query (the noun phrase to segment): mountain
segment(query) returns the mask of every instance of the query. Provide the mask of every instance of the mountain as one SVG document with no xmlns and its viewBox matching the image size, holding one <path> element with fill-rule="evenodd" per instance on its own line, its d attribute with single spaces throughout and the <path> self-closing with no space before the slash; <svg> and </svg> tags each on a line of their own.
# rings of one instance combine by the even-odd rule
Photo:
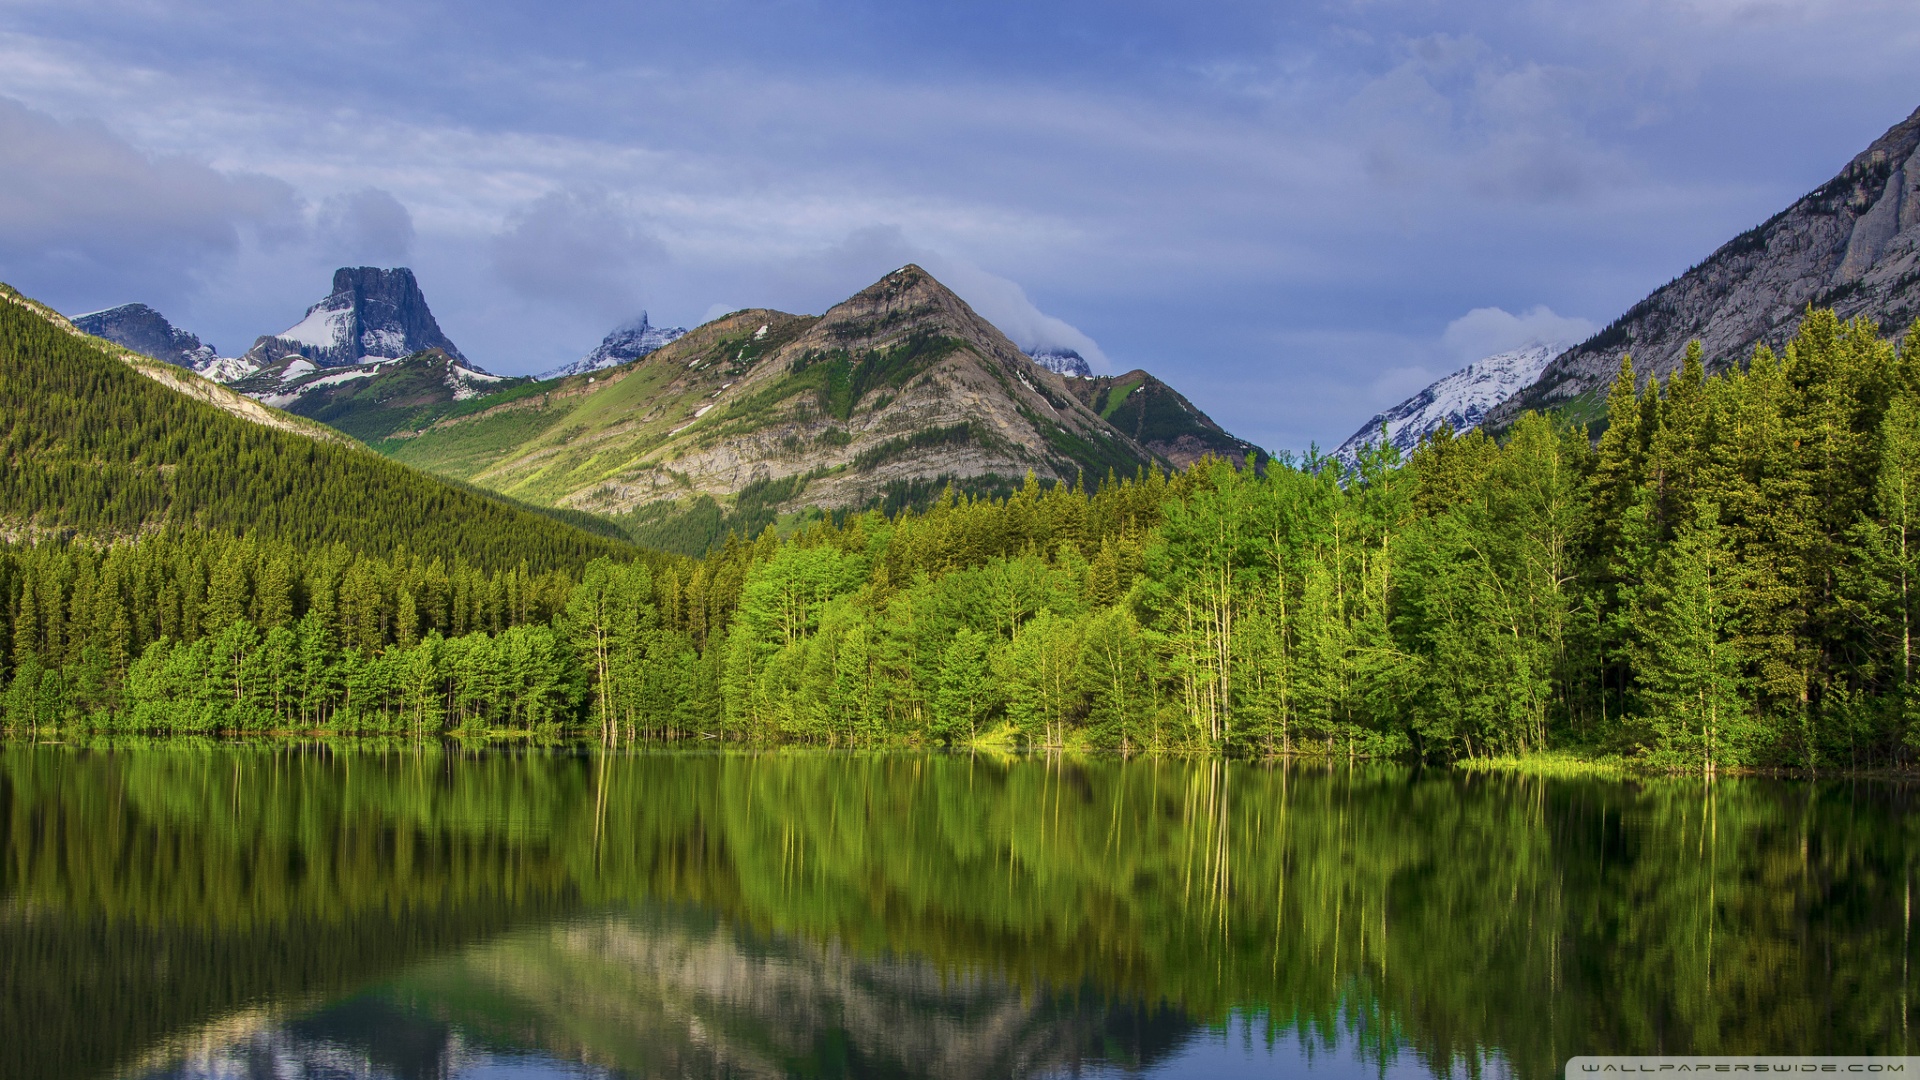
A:
<svg viewBox="0 0 1920 1080">
<path fill-rule="evenodd" d="M 342 267 L 335 272 L 331 294 L 308 309 L 302 320 L 280 334 L 260 337 L 240 360 L 250 375 L 301 357 L 322 368 L 401 358 L 434 348 L 470 368 L 460 350 L 444 335 L 433 316 L 410 268 Z M 239 372 L 228 372 L 230 380 Z"/>
<path fill-rule="evenodd" d="M 1505 425 L 1525 409 L 1557 408 L 1581 420 L 1602 414 L 1601 401 L 1623 354 L 1631 354 L 1637 373 L 1665 375 L 1679 368 L 1689 341 L 1701 340 L 1710 370 L 1745 361 L 1757 344 L 1782 348 L 1808 307 L 1833 307 L 1843 319 L 1866 315 L 1884 330 L 1900 329 L 1920 314 L 1920 109 L 1857 155 L 1832 179 L 1756 227 L 1733 238 L 1693 268 L 1646 297 L 1595 336 L 1555 358 L 1534 383 L 1489 414 L 1489 423 Z"/>
<path fill-rule="evenodd" d="M 1232 436 L 1170 386 L 1138 368 L 1119 376 L 1094 376 L 1089 373 L 1065 380 L 1070 391 L 1103 419 L 1136 442 L 1180 469 L 1209 454 L 1240 464 L 1251 453 L 1262 468 L 1268 456 L 1252 444 Z"/>
<path fill-rule="evenodd" d="M 85 333 L 108 340 L 154 358 L 183 367 L 196 368 L 217 358 L 215 347 L 202 343 L 197 336 L 174 327 L 161 313 L 142 303 L 133 303 L 73 317 L 72 324 Z"/>
<path fill-rule="evenodd" d="M 640 358 L 686 335 L 685 328 L 657 328 L 649 325 L 647 313 L 643 312 L 639 318 L 615 328 L 597 347 L 580 360 L 552 369 L 539 375 L 543 381 L 618 366 Z"/>
<path fill-rule="evenodd" d="M 716 319 L 627 365 L 538 385 L 502 403 L 384 440 L 377 447 L 397 458 L 536 503 L 617 515 L 666 504 L 719 515 L 718 503 L 757 505 L 770 513 L 865 506 L 908 495 L 929 497 L 950 480 L 971 491 L 1008 490 L 1030 471 L 1045 480 L 1095 479 L 1170 460 L 1106 420 L 1077 395 L 1078 383 L 1037 365 L 966 303 L 917 266 L 906 266 L 818 317 L 754 309 Z"/>
<path fill-rule="evenodd" d="M 237 358 L 203 357 L 192 365 L 197 372 L 267 405 L 322 422 L 362 440 L 380 440 L 398 430 L 416 428 L 461 409 L 463 403 L 530 383 L 534 380 L 493 375 L 466 360 L 440 330 L 410 269 L 342 268 L 335 273 L 332 294 L 309 309 L 304 321 L 281 335 L 261 337 L 245 355 Z M 340 357 L 352 354 L 357 359 L 342 363 Z"/>
<path fill-rule="evenodd" d="M 242 373 L 228 385 L 271 406 L 320 421 L 364 441 L 380 440 L 399 430 L 412 430 L 450 414 L 459 414 L 467 403 L 532 383 L 534 379 L 497 376 L 455 359 L 436 347 L 398 359 L 322 368 L 301 356 L 290 357 L 263 370 Z"/>
<path fill-rule="evenodd" d="M 1093 373 L 1089 364 L 1080 353 L 1073 349 L 1053 347 L 1042 347 L 1026 353 L 1033 362 L 1057 374 L 1082 378 L 1093 378 Z"/>
<path fill-rule="evenodd" d="M 399 548 L 502 570 L 526 563 L 536 574 L 632 549 L 498 498 L 461 488 L 384 459 L 328 427 L 280 412 L 186 370 L 126 351 L 124 346 L 85 335 L 52 310 L 0 285 L 0 460 L 0 539 L 113 538 L 172 528 L 248 533 L 303 544 L 341 543 L 368 554 L 386 554 Z"/>
<path fill-rule="evenodd" d="M 1350 469 L 1356 466 L 1361 448 L 1379 441 L 1383 424 L 1386 429 L 1386 441 L 1398 449 L 1404 458 L 1427 436 L 1446 423 L 1460 434 L 1477 427 L 1494 408 L 1518 391 L 1534 383 L 1549 363 L 1567 347 L 1562 343 L 1533 342 L 1518 349 L 1491 355 L 1443 378 L 1395 406 L 1375 415 L 1330 455 Z"/>
</svg>

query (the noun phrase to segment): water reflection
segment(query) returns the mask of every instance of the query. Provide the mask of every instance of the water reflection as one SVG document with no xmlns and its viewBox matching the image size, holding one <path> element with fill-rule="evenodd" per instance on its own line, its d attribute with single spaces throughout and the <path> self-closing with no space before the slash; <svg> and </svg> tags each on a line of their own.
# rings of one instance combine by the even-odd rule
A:
<svg viewBox="0 0 1920 1080">
<path fill-rule="evenodd" d="M 587 754 L 167 747 L 99 752 L 14 746 L 0 749 L 0 1076 L 972 1076 L 1265 1073 L 1308 1064 L 1316 1074 L 1556 1073 L 1567 1055 L 1586 1052 L 1907 1052 L 1914 822 L 1907 787 L 1757 781 L 1621 784 L 1473 779 L 1393 768 L 1291 769 L 1215 762 L 990 760 L 932 756 Z"/>
</svg>

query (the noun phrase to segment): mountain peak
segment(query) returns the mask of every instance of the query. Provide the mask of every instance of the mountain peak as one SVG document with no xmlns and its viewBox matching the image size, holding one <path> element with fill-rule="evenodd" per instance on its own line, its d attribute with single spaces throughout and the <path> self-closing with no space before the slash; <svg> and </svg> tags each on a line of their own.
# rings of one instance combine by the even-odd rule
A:
<svg viewBox="0 0 1920 1080">
<path fill-rule="evenodd" d="M 828 310 L 805 336 L 823 347 L 856 350 L 884 348 L 912 334 L 945 334 L 967 342 L 1007 364 L 1026 356 L 992 324 L 975 312 L 967 302 L 916 264 L 907 264 Z"/>
<path fill-rule="evenodd" d="M 203 344 L 197 336 L 175 327 L 158 311 L 142 303 L 131 303 L 112 308 L 76 316 L 71 321 L 76 328 L 86 333 L 109 340 L 140 353 L 183 367 L 195 368 L 214 359 L 216 350 L 211 345 Z"/>
<path fill-rule="evenodd" d="M 543 372 L 537 377 L 543 380 L 552 379 L 623 365 L 645 356 L 687 334 L 683 327 L 659 328 L 650 326 L 648 313 L 643 311 L 637 319 L 627 321 L 614 328 L 595 349 L 579 360 Z"/>
<path fill-rule="evenodd" d="M 1036 364 L 1058 374 L 1086 379 L 1094 377 L 1091 366 L 1077 350 L 1062 347 L 1042 346 L 1031 350 L 1027 354 Z"/>
<path fill-rule="evenodd" d="M 439 328 L 411 269 L 362 266 L 336 269 L 330 295 L 308 309 L 303 320 L 279 334 L 260 338 L 244 358 L 255 369 L 297 353 L 322 366 L 335 366 L 408 356 L 429 349 L 438 349 L 465 365 L 467 359 Z"/>
<path fill-rule="evenodd" d="M 1508 398 L 1533 382 L 1555 357 L 1565 351 L 1565 343 L 1537 341 L 1485 357 L 1439 380 L 1409 398 L 1371 418 L 1330 456 L 1350 468 L 1357 466 L 1359 451 L 1380 441 L 1384 427 L 1386 441 L 1399 450 L 1404 459 L 1426 437 L 1447 423 L 1460 434 L 1477 427 Z"/>
</svg>

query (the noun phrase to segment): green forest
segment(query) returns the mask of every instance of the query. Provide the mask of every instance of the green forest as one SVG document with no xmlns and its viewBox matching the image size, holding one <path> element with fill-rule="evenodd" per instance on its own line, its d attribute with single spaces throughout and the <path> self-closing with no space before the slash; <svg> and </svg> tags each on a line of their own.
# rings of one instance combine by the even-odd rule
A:
<svg viewBox="0 0 1920 1080">
<path fill-rule="evenodd" d="M 1641 381 L 1624 360 L 1600 434 L 1534 413 L 1497 435 L 1439 433 L 1403 462 L 1382 449 L 1350 473 L 1315 455 L 1254 470 L 1210 458 L 1185 471 L 1020 490 L 1002 499 L 948 494 L 923 512 L 857 514 L 729 542 L 702 560 L 547 544 L 544 559 L 502 560 L 492 547 L 423 542 L 359 543 L 319 527 L 271 534 L 212 517 L 194 531 L 163 524 L 137 539 L 19 545 L 0 554 L 5 725 L 12 731 L 590 732 L 607 741 L 678 737 L 845 745 L 958 744 L 1456 759 L 1556 751 L 1620 755 L 1655 768 L 1905 766 L 1920 746 L 1920 703 L 1912 671 L 1920 461 L 1920 324 L 1896 347 L 1871 326 L 1814 310 L 1786 348 L 1709 375 L 1697 348 L 1670 379 Z M 68 505 L 88 491 L 76 480 L 37 505 Z M 37 453 L 15 423 L 9 461 Z M 520 514 L 514 529 L 562 525 Z"/>
<path fill-rule="evenodd" d="M 503 570 L 526 562 L 537 571 L 578 564 L 597 555 L 632 555 L 626 543 L 582 530 L 571 516 L 558 518 L 397 465 L 350 441 L 327 442 L 245 420 L 151 380 L 115 357 L 115 348 L 45 318 L 0 285 L 0 536 L 98 540 L 149 535 L 159 530 L 209 531 L 270 537 L 305 546 L 345 542 L 364 552 L 384 554 L 409 545 Z"/>
</svg>

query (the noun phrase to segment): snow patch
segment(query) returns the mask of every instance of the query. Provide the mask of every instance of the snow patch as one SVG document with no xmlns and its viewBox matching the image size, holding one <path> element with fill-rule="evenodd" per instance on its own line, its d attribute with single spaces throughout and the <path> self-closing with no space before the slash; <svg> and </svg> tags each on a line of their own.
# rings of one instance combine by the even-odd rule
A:
<svg viewBox="0 0 1920 1080">
<path fill-rule="evenodd" d="M 400 357 L 408 353 L 405 336 L 401 331 L 389 329 L 374 329 L 364 331 L 361 336 L 361 348 L 364 353 L 375 356 Z"/>
<path fill-rule="evenodd" d="M 244 358 L 227 358 L 215 357 L 207 361 L 195 365 L 194 370 L 199 374 L 215 382 L 226 384 L 235 382 L 253 375 L 259 370 L 258 366 Z"/>
<path fill-rule="evenodd" d="M 1350 469 L 1357 465 L 1359 451 L 1380 441 L 1383 424 L 1386 430 L 1386 441 L 1399 450 L 1403 458 L 1417 447 L 1420 441 L 1448 422 L 1460 435 L 1477 427 L 1492 409 L 1520 390 L 1536 381 L 1550 361 L 1568 347 L 1562 342 L 1533 342 L 1520 348 L 1488 356 L 1428 386 L 1418 394 L 1373 417 L 1330 455 Z"/>
<path fill-rule="evenodd" d="M 362 378 L 370 378 L 378 373 L 377 368 L 366 370 L 354 370 L 332 375 L 325 376 L 304 384 L 300 388 L 301 392 L 324 386 L 335 385 Z"/>
<path fill-rule="evenodd" d="M 321 305 L 315 305 L 301 322 L 278 335 L 281 339 L 316 348 L 331 348 L 345 340 L 348 335 L 348 326 L 352 317 L 351 308 L 329 309 Z"/>
</svg>

